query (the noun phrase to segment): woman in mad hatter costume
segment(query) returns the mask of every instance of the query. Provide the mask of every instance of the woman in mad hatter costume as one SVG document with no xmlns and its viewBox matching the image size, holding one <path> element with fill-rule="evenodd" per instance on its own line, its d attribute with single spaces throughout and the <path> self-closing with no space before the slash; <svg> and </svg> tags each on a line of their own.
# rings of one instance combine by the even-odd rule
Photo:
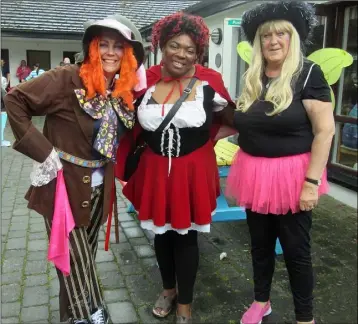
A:
<svg viewBox="0 0 358 324">
<path fill-rule="evenodd" d="M 50 240 L 48 257 L 56 266 L 60 284 L 60 320 L 78 324 L 106 324 L 109 317 L 105 307 L 95 268 L 95 261 L 100 226 L 106 221 L 109 212 L 114 180 L 113 165 L 120 136 L 134 124 L 133 90 L 139 91 L 146 80 L 140 79 L 139 70 L 143 70 L 144 50 L 142 43 L 133 38 L 133 31 L 124 24 L 112 17 L 90 23 L 83 36 L 83 63 L 79 65 L 71 65 L 51 70 L 28 82 L 21 84 L 5 97 L 5 103 L 9 113 L 9 120 L 16 139 L 14 149 L 36 161 L 31 177 L 31 186 L 25 198 L 29 201 L 28 207 L 43 215 Z M 43 133 L 36 129 L 31 120 L 32 116 L 46 116 Z"/>
</svg>

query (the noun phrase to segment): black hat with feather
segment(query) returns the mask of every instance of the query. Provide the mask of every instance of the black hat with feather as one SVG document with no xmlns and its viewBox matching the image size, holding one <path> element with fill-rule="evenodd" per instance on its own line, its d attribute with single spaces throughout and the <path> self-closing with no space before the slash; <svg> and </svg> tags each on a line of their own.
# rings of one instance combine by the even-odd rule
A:
<svg viewBox="0 0 358 324">
<path fill-rule="evenodd" d="M 275 2 L 268 2 L 259 5 L 250 10 L 245 12 L 242 18 L 241 25 L 248 41 L 253 44 L 257 30 L 258 30 L 259 26 L 269 21 L 282 20 L 289 21 L 296 29 L 300 37 L 301 42 L 304 43 L 309 39 L 309 36 L 317 22 L 314 9 L 311 5 L 303 1 L 277 1 Z"/>
</svg>

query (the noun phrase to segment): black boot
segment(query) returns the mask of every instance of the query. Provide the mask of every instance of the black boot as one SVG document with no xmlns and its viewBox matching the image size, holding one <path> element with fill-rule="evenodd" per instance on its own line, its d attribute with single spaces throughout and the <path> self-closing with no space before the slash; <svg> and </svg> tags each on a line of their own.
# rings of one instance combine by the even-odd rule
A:
<svg viewBox="0 0 358 324">
<path fill-rule="evenodd" d="M 109 320 L 109 315 L 107 311 L 104 307 L 101 307 L 94 311 L 94 312 L 91 316 L 91 320 L 93 324 L 108 324 Z"/>
<path fill-rule="evenodd" d="M 69 323 L 72 324 L 92 324 L 92 321 L 91 320 L 83 319 L 70 319 Z"/>
</svg>

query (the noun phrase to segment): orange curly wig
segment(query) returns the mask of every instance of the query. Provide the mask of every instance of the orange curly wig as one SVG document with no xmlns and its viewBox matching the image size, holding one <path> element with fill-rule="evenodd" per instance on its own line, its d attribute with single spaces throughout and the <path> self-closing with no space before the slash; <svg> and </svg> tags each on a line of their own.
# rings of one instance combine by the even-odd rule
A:
<svg viewBox="0 0 358 324">
<path fill-rule="evenodd" d="M 88 55 L 84 62 L 80 68 L 80 76 L 86 89 L 86 99 L 91 99 L 97 94 L 105 96 L 106 94 L 105 79 L 102 66 L 101 58 L 99 50 L 99 38 L 95 36 L 90 43 Z M 114 89 L 111 96 L 118 98 L 121 97 L 130 110 L 134 110 L 133 101 L 133 89 L 138 82 L 138 79 L 136 75 L 137 61 L 133 53 L 133 48 L 125 44 L 123 56 L 121 60 L 119 75 L 119 79 L 116 80 Z"/>
</svg>

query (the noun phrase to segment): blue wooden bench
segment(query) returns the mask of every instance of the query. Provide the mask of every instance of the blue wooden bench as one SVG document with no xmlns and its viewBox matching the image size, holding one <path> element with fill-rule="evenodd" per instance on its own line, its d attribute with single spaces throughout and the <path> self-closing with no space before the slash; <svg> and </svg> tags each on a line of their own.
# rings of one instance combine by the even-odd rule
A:
<svg viewBox="0 0 358 324">
<path fill-rule="evenodd" d="M 215 213 L 212 217 L 212 221 L 215 222 L 238 221 L 246 219 L 246 213 L 244 207 L 230 207 L 227 202 L 226 198 L 222 189 L 221 188 L 221 193 L 217 200 L 217 207 Z M 228 174 L 230 166 L 234 157 L 234 156 L 239 148 L 237 145 L 231 143 L 224 139 L 219 141 L 218 142 L 215 147 L 215 150 L 219 173 L 220 178 L 226 178 Z M 275 250 L 277 255 L 282 254 L 282 248 L 278 239 L 277 238 L 276 244 L 276 248 Z M 130 205 L 127 211 L 130 213 L 135 211 L 134 207 Z"/>
</svg>

